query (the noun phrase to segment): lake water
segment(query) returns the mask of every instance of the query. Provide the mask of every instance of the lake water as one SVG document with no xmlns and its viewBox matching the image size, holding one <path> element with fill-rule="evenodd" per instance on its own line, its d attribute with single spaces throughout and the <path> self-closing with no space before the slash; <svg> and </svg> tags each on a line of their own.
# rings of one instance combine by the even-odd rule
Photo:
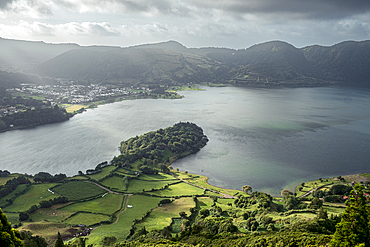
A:
<svg viewBox="0 0 370 247">
<path fill-rule="evenodd" d="M 277 194 L 284 188 L 292 189 L 299 183 L 308 180 L 370 171 L 370 90 L 355 88 L 294 88 L 266 89 L 226 87 L 222 88 L 212 88 L 206 87 L 204 91 L 187 91 L 179 93 L 186 97 L 180 100 L 156 100 L 150 99 L 120 102 L 101 106 L 75 116 L 66 122 L 38 127 L 31 129 L 11 131 L 0 134 L 0 169 L 15 172 L 34 174 L 40 171 L 73 175 L 94 167 L 102 161 L 108 161 L 119 154 L 118 147 L 122 140 L 154 130 L 170 126 L 180 121 L 193 122 L 202 127 L 210 141 L 201 151 L 176 162 L 172 166 L 194 173 L 208 176 L 211 184 L 223 187 L 240 189 L 245 184 L 250 185 L 256 190 Z"/>
</svg>

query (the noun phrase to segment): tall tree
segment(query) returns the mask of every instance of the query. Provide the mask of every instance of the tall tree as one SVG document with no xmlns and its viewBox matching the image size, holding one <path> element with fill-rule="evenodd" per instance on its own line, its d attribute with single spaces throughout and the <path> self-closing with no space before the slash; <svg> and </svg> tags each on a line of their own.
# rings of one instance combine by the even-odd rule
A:
<svg viewBox="0 0 370 247">
<path fill-rule="evenodd" d="M 11 225 L 8 221 L 6 216 L 0 208 L 0 246 L 5 246 L 14 247 L 23 246 L 23 244 L 20 238 L 20 235 L 18 231 L 11 227 Z"/>
<path fill-rule="evenodd" d="M 246 193 L 250 193 L 248 192 L 252 193 L 252 187 L 249 185 L 244 185 L 242 188 L 242 190 Z"/>
<path fill-rule="evenodd" d="M 333 238 L 330 244 L 331 247 L 352 246 L 370 246 L 370 240 L 369 217 L 369 206 L 366 202 L 366 198 L 363 192 L 363 188 L 360 184 L 356 184 L 351 192 L 348 200 L 346 203 L 346 208 L 341 217 L 341 222 L 336 225 L 336 230 L 334 234 Z"/>
<path fill-rule="evenodd" d="M 65 246 L 63 242 L 62 238 L 60 234 L 60 232 L 58 232 L 57 239 L 55 243 L 54 247 L 64 247 Z"/>
</svg>

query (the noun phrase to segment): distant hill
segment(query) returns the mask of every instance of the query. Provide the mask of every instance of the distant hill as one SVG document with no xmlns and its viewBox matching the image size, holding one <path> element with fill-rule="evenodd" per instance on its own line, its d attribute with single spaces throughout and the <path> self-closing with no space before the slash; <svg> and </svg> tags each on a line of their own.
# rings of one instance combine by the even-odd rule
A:
<svg viewBox="0 0 370 247">
<path fill-rule="evenodd" d="M 223 48 L 187 48 L 178 42 L 172 41 L 134 46 L 125 48 L 109 46 L 80 46 L 76 44 L 48 44 L 41 42 L 34 42 L 0 39 L 0 70 L 25 72 L 48 78 L 62 78 L 84 84 L 93 83 L 111 85 L 139 85 L 144 86 L 157 85 L 181 85 L 189 83 L 220 83 L 236 85 L 269 86 L 308 86 L 329 85 L 335 83 L 368 85 L 370 81 L 370 72 L 368 68 L 368 58 L 370 54 L 370 41 L 356 42 L 350 41 L 341 43 L 330 47 L 317 46 L 310 46 L 299 49 L 290 44 L 280 41 L 273 41 L 254 45 L 246 49 L 238 50 Z"/>
<path fill-rule="evenodd" d="M 324 78 L 328 80 L 339 81 L 349 83 L 354 83 L 369 84 L 370 82 L 370 41 L 355 42 L 353 41 L 346 41 L 330 47 L 316 46 L 309 46 L 302 49 L 303 53 L 308 61 L 320 71 Z"/>
</svg>

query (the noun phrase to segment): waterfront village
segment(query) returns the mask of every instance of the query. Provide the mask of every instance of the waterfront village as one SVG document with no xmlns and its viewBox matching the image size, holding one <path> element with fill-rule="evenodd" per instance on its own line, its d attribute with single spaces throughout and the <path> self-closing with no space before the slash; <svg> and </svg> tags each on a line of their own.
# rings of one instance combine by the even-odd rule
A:
<svg viewBox="0 0 370 247">
<path fill-rule="evenodd" d="M 45 102 L 51 102 L 45 105 L 52 106 L 55 104 L 84 104 L 101 100 L 120 97 L 123 99 L 138 96 L 149 95 L 152 91 L 151 89 L 143 87 L 136 88 L 138 87 L 109 88 L 105 86 L 92 84 L 87 86 L 83 85 L 45 85 L 23 84 L 21 88 L 12 88 L 5 90 L 14 96 L 21 96 L 38 97 L 43 98 Z M 13 105 L 6 106 L 3 106 L 0 111 L 0 117 L 13 114 L 18 112 L 19 108 Z"/>
</svg>

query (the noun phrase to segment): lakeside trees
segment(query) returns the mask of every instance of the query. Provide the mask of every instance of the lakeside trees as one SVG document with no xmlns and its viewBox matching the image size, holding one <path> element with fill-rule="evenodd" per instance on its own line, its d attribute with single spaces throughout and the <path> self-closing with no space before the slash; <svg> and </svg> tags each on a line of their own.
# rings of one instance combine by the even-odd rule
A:
<svg viewBox="0 0 370 247">
<path fill-rule="evenodd" d="M 153 165 L 155 166 L 159 163 L 164 163 L 169 162 L 169 154 L 176 158 L 180 158 L 190 154 L 198 152 L 201 148 L 205 146 L 209 139 L 204 134 L 202 128 L 193 123 L 186 122 L 180 122 L 171 127 L 150 132 L 143 135 L 134 137 L 122 142 L 120 147 L 121 155 L 112 159 L 112 164 L 119 166 L 123 166 L 127 163 L 131 163 L 144 158 L 144 165 L 150 166 Z M 161 169 L 167 171 L 163 166 Z"/>
</svg>

